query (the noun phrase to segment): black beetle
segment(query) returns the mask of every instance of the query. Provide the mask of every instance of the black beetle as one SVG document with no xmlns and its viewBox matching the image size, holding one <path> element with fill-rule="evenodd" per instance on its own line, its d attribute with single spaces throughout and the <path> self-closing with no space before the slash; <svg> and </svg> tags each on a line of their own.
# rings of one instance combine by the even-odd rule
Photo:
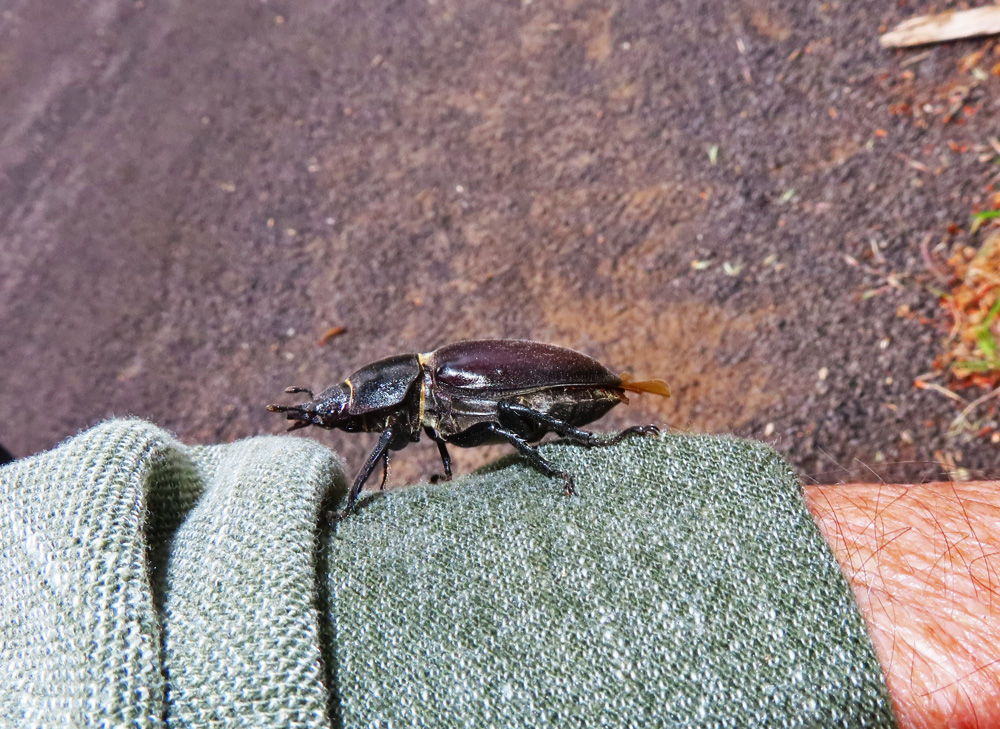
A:
<svg viewBox="0 0 1000 729">
<path fill-rule="evenodd" d="M 385 487 L 389 450 L 399 450 L 420 438 L 421 429 L 437 443 L 447 479 L 451 479 L 451 463 L 446 443 L 462 447 L 508 442 L 544 474 L 561 478 L 567 495 L 575 491 L 571 474 L 557 470 L 530 445 L 550 431 L 585 446 L 610 446 L 633 434 L 657 434 L 657 426 L 633 426 L 606 438 L 578 428 L 597 419 L 621 402 L 628 402 L 624 391 L 649 392 L 669 397 L 669 389 L 663 380 L 634 381 L 626 374 L 619 377 L 591 357 L 564 347 L 524 340 L 474 340 L 454 343 L 425 354 L 403 354 L 376 361 L 352 373 L 346 380 L 315 395 L 309 388 L 288 387 L 286 393 L 306 392 L 312 400 L 296 405 L 269 405 L 267 410 L 286 413 L 293 430 L 311 425 L 354 432 L 381 432 L 380 439 L 353 482 L 343 516 L 354 508 L 362 488 L 380 460 L 385 468 L 381 487 Z"/>
</svg>

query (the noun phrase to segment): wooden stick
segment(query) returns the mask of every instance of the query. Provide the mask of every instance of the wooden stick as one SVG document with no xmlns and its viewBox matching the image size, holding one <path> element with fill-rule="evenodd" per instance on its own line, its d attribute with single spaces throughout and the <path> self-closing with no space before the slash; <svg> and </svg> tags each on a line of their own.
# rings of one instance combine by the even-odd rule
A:
<svg viewBox="0 0 1000 729">
<path fill-rule="evenodd" d="M 894 29 L 881 36 L 880 42 L 883 47 L 901 47 L 927 44 L 985 35 L 1000 34 L 1000 4 L 964 11 L 950 11 L 939 14 L 914 17 L 901 23 Z"/>
</svg>

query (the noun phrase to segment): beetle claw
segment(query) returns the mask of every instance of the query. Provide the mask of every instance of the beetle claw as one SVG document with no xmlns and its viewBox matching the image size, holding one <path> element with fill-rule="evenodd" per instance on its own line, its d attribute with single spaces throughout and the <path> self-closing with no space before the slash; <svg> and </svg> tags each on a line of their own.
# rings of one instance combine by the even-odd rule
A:
<svg viewBox="0 0 1000 729">
<path fill-rule="evenodd" d="M 661 432 L 659 428 L 655 425 L 634 426 L 624 429 L 612 440 L 616 443 L 627 437 L 634 435 L 643 436 L 658 436 Z"/>
<path fill-rule="evenodd" d="M 331 510 L 326 512 L 327 525 L 334 526 L 346 519 L 353 510 L 353 507 L 346 507 L 341 509 Z"/>
</svg>

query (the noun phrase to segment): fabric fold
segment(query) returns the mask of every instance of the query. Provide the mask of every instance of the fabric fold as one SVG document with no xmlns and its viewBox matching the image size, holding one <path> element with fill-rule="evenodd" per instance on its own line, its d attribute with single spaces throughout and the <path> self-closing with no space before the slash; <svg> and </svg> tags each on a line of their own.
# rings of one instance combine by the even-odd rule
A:
<svg viewBox="0 0 1000 729">
<path fill-rule="evenodd" d="M 51 451 L 0 468 L 3 527 L 0 531 L 0 647 L 7 671 L 0 694 L 0 725 L 14 727 L 165 726 L 328 727 L 328 696 L 321 651 L 316 565 L 316 533 L 321 501 L 334 484 L 344 487 L 340 462 L 331 451 L 308 439 L 260 437 L 220 446 L 192 447 L 181 445 L 169 433 L 139 420 L 117 420 L 99 425 Z"/>
</svg>

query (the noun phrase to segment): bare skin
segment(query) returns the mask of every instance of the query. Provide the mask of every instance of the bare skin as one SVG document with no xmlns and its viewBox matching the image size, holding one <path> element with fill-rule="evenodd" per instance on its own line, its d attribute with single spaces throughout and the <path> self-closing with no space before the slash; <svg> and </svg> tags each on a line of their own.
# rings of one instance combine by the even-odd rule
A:
<svg viewBox="0 0 1000 729">
<path fill-rule="evenodd" d="M 912 485 L 861 484 L 806 487 L 805 499 L 853 588 L 887 678 L 900 727 L 1000 727 L 1000 484 L 988 482 L 916 484 Z"/>
</svg>

